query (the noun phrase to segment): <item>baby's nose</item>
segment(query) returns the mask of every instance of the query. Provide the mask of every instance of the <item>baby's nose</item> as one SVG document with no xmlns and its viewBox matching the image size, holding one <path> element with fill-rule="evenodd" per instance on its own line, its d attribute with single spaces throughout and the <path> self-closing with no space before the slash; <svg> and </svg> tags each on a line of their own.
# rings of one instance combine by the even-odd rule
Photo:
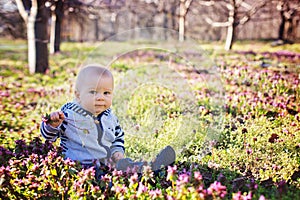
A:
<svg viewBox="0 0 300 200">
<path fill-rule="evenodd" d="M 103 99 L 104 95 L 100 93 L 97 93 L 96 98 L 97 100 L 102 99 Z"/>
</svg>

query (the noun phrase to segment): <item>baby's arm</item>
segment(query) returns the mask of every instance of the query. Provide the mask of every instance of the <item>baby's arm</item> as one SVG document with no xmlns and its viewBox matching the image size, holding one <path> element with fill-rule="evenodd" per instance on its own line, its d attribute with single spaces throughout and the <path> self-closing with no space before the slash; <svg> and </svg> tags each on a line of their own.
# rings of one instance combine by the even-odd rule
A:
<svg viewBox="0 0 300 200">
<path fill-rule="evenodd" d="M 46 140 L 55 141 L 57 138 L 61 130 L 58 128 L 57 127 L 62 123 L 65 118 L 65 117 L 63 113 L 64 112 L 58 111 L 50 114 L 47 118 L 43 118 L 43 120 L 40 127 L 40 131 L 42 135 Z"/>
<path fill-rule="evenodd" d="M 112 157 L 111 157 L 113 162 L 116 163 L 120 160 L 124 158 L 125 149 L 124 146 L 124 133 L 116 117 L 115 132 L 114 131 L 115 136 L 115 141 L 113 141 L 111 148 Z"/>
</svg>

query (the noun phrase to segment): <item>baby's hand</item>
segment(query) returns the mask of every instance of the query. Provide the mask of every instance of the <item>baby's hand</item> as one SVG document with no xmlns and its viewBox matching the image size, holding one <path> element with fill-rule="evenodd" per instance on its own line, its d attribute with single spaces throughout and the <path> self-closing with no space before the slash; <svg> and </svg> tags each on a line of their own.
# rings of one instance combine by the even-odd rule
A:
<svg viewBox="0 0 300 200">
<path fill-rule="evenodd" d="M 116 163 L 121 159 L 125 158 L 124 157 L 124 154 L 120 152 L 115 152 L 112 157 L 113 161 Z"/>
<path fill-rule="evenodd" d="M 56 111 L 58 112 L 53 112 L 49 115 L 45 115 L 47 116 L 43 117 L 43 120 L 46 124 L 56 128 L 57 127 L 64 121 L 65 117 L 62 111 Z"/>
</svg>

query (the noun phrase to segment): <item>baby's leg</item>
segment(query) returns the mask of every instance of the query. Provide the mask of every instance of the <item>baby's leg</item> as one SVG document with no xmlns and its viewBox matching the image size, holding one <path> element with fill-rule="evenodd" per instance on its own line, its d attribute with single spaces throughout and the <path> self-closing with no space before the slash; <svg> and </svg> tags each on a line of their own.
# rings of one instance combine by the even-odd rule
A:
<svg viewBox="0 0 300 200">
<path fill-rule="evenodd" d="M 170 165 L 174 163 L 176 158 L 176 154 L 174 150 L 171 146 L 167 146 L 162 150 L 160 152 L 150 164 L 152 171 L 156 171 L 162 168 Z M 141 173 L 143 169 L 143 166 L 145 166 L 149 164 L 146 162 L 136 162 L 129 158 L 125 158 L 120 160 L 116 163 L 116 169 L 125 172 L 129 169 L 135 169 L 136 172 Z"/>
<path fill-rule="evenodd" d="M 125 172 L 129 169 L 131 170 L 135 170 L 136 172 L 141 173 L 143 169 L 144 168 L 142 167 L 147 165 L 147 162 L 136 162 L 129 158 L 125 158 L 120 160 L 116 163 L 116 169 Z"/>
<path fill-rule="evenodd" d="M 162 168 L 170 165 L 174 163 L 176 158 L 176 154 L 174 149 L 170 146 L 168 146 L 161 150 L 160 152 L 156 157 L 152 163 L 151 161 L 151 167 L 152 171 L 156 171 Z"/>
</svg>

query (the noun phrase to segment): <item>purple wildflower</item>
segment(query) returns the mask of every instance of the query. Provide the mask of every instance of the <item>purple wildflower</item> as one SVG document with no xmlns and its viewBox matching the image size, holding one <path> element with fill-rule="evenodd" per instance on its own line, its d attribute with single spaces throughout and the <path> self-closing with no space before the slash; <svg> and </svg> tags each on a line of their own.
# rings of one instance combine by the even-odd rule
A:
<svg viewBox="0 0 300 200">
<path fill-rule="evenodd" d="M 215 181 L 215 182 L 211 184 L 209 188 L 208 187 L 207 191 L 209 195 L 216 194 L 216 195 L 222 197 L 220 198 L 224 198 L 227 192 L 226 191 L 226 186 L 224 186 L 219 182 Z"/>
<path fill-rule="evenodd" d="M 138 195 L 145 193 L 148 191 L 148 188 L 142 184 L 142 182 L 139 183 L 138 192 L 137 190 Z"/>
<path fill-rule="evenodd" d="M 170 166 L 168 166 L 168 168 L 167 172 L 168 172 L 167 176 L 167 180 L 175 181 L 174 180 L 177 170 L 177 166 L 175 165 L 174 167 Z"/>
<path fill-rule="evenodd" d="M 157 189 L 155 190 L 151 190 L 150 189 L 149 194 L 152 199 L 156 199 L 160 197 L 161 197 L 162 194 L 161 190 Z"/>
<path fill-rule="evenodd" d="M 200 172 L 199 171 L 195 171 L 194 174 L 194 176 L 195 180 L 200 181 L 202 180 L 202 176 Z"/>
<path fill-rule="evenodd" d="M 259 199 L 260 200 L 265 200 L 265 198 L 262 194 Z"/>
<path fill-rule="evenodd" d="M 177 187 L 179 187 L 189 182 L 189 176 L 188 175 L 184 173 L 184 174 L 179 175 L 178 180 L 176 182 Z"/>
<path fill-rule="evenodd" d="M 130 180 L 130 185 L 132 185 L 138 182 L 138 175 L 139 174 L 135 173 L 131 176 L 129 182 Z"/>
</svg>

